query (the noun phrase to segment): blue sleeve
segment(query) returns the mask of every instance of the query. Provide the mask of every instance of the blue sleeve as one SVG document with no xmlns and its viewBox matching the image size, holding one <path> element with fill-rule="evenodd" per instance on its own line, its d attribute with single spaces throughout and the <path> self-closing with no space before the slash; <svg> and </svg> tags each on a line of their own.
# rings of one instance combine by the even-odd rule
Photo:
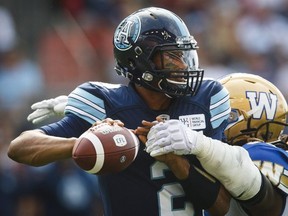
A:
<svg viewBox="0 0 288 216">
<path fill-rule="evenodd" d="M 250 156 L 254 163 L 265 176 L 267 176 L 270 181 L 273 185 L 277 187 L 286 194 L 288 194 L 288 152 L 282 149 L 270 144 L 266 143 L 253 143 L 251 144 L 247 144 L 243 146 L 248 152 Z"/>
<path fill-rule="evenodd" d="M 242 146 L 248 151 L 248 152 L 250 156 L 253 161 L 259 160 L 260 161 L 268 161 L 270 162 L 279 164 L 283 166 L 287 169 L 288 169 L 288 152 L 271 144 L 265 143 L 252 143 L 250 144 L 246 144 Z"/>
<path fill-rule="evenodd" d="M 73 91 L 68 95 L 68 102 L 65 108 L 65 114 L 72 113 L 77 116 L 92 124 L 99 120 L 105 119 L 106 115 L 104 100 L 100 98 L 100 94 L 98 90 L 96 85 L 92 85 L 92 84 L 88 82 L 83 84 L 79 86 Z"/>
<path fill-rule="evenodd" d="M 41 127 L 40 129 L 44 131 L 46 134 L 59 137 L 63 137 L 67 138 L 74 137 L 78 137 L 83 133 L 89 128 L 91 127 L 91 124 L 76 116 L 72 114 L 67 114 L 64 118 L 57 122 Z"/>
</svg>

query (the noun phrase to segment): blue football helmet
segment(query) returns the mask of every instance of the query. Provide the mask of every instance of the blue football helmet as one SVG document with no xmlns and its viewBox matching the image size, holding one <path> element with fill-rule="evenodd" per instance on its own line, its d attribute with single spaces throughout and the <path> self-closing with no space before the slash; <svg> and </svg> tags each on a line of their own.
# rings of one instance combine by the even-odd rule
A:
<svg viewBox="0 0 288 216">
<path fill-rule="evenodd" d="M 153 7 L 149 7 L 137 11 L 124 19 L 115 30 L 113 42 L 114 46 L 114 55 L 116 63 L 115 69 L 118 74 L 128 78 L 136 84 L 152 90 L 164 93 L 171 97 L 176 97 L 188 95 L 195 95 L 201 85 L 204 71 L 199 68 L 198 57 L 196 50 L 198 48 L 196 40 L 190 34 L 184 22 L 175 14 L 165 9 Z"/>
</svg>

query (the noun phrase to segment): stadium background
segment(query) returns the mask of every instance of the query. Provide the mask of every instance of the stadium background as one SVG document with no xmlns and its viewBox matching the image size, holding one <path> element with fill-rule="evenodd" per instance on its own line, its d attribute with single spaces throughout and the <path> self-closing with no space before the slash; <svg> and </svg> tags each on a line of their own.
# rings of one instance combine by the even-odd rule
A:
<svg viewBox="0 0 288 216">
<path fill-rule="evenodd" d="M 205 0 L 93 0 L 27 0 L 23 1 L 11 0 L 0 0 L 0 161 L 0 216 L 90 216 L 101 215 L 101 208 L 97 194 L 97 183 L 94 178 L 78 169 L 72 161 L 60 162 L 37 168 L 30 167 L 16 163 L 7 158 L 6 152 L 9 142 L 22 131 L 38 127 L 27 122 L 26 117 L 31 112 L 30 105 L 34 102 L 64 94 L 68 94 L 79 84 L 88 80 L 93 80 L 117 83 L 126 83 L 125 79 L 117 76 L 113 68 L 112 38 L 115 27 L 127 15 L 140 8 L 150 6 L 158 6 L 170 9 L 182 17 L 198 42 L 200 48 L 198 52 L 201 67 L 205 69 L 205 77 L 210 76 L 216 78 L 232 72 L 247 72 L 260 75 L 274 83 L 288 99 L 287 73 L 288 67 L 288 1 L 282 0 L 217 0 L 213 1 Z M 54 121 L 57 117 L 42 123 Z"/>
</svg>

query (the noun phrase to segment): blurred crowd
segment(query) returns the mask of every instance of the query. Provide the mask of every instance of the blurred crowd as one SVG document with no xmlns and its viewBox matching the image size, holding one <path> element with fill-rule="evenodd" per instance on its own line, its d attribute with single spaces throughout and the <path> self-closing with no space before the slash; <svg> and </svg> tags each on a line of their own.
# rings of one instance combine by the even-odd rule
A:
<svg viewBox="0 0 288 216">
<path fill-rule="evenodd" d="M 31 112 L 30 105 L 36 101 L 70 93 L 77 85 L 89 80 L 119 83 L 127 83 L 125 79 L 117 76 L 114 70 L 113 50 L 112 41 L 114 29 L 122 19 L 132 12 L 143 7 L 158 6 L 170 9 L 182 17 L 188 26 L 191 33 L 197 40 L 199 47 L 200 66 L 205 69 L 205 77 L 218 78 L 231 72 L 246 72 L 260 75 L 274 83 L 288 99 L 287 70 L 288 72 L 288 0 L 217 0 L 213 1 L 205 0 L 73 0 L 48 0 L 44 1 L 30 0 L 23 1 L 11 0 L 0 0 L 0 165 L 0 215 L 11 216 L 97 216 L 102 214 L 101 205 L 97 191 L 97 183 L 94 177 L 78 169 L 72 161 L 60 162 L 37 168 L 18 164 L 10 160 L 6 154 L 7 147 L 11 140 L 22 131 L 35 128 L 42 125 L 33 125 L 26 120 L 27 115 Z"/>
</svg>

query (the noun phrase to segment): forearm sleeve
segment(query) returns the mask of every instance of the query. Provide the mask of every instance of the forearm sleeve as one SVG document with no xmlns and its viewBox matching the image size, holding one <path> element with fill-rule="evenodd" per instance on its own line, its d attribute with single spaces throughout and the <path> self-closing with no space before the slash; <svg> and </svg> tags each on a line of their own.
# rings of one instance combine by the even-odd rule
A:
<svg viewBox="0 0 288 216">
<path fill-rule="evenodd" d="M 244 148 L 237 146 L 231 146 L 220 141 L 212 139 L 203 135 L 204 134 L 200 134 L 197 138 L 197 145 L 198 147 L 196 155 L 201 164 L 205 170 L 218 179 L 234 198 L 241 200 L 246 200 L 250 199 L 256 195 L 259 191 L 262 183 L 261 174 L 250 158 L 248 152 Z"/>
</svg>

